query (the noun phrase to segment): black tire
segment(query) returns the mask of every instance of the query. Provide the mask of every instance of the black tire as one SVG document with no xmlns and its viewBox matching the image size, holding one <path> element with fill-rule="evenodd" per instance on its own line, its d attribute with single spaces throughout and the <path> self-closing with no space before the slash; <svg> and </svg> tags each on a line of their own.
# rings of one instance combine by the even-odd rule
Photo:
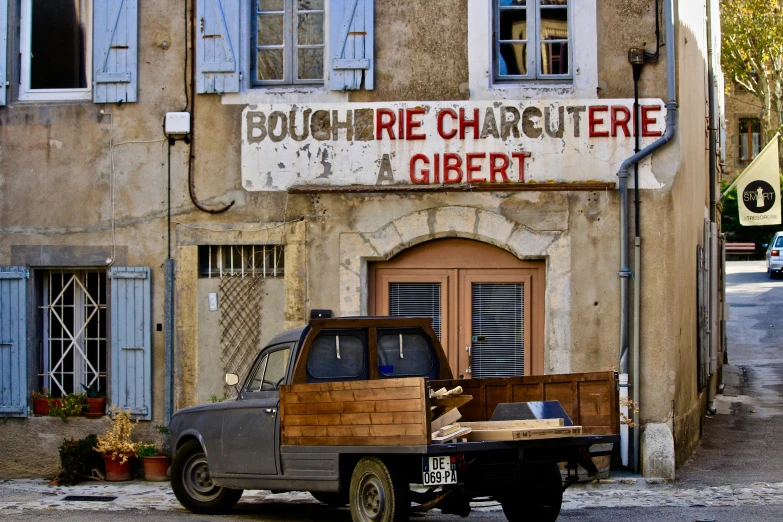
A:
<svg viewBox="0 0 783 522">
<path fill-rule="evenodd" d="M 220 514 L 229 511 L 238 501 L 242 494 L 243 490 L 225 488 L 214 485 L 210 476 L 206 456 L 199 442 L 194 439 L 185 443 L 176 453 L 173 458 L 171 468 L 171 483 L 175 496 L 183 506 L 193 513 L 202 514 Z"/>
<path fill-rule="evenodd" d="M 389 466 L 376 457 L 363 457 L 354 468 L 351 479 L 349 493 L 351 517 L 354 522 L 399 522 L 408 520 L 410 511 L 410 489 L 409 485 L 402 475 L 394 468 Z"/>
<path fill-rule="evenodd" d="M 339 492 L 327 492 L 311 491 L 310 494 L 318 501 L 333 507 L 341 507 L 347 505 L 349 502 L 349 496 L 347 493 Z"/>
<path fill-rule="evenodd" d="M 507 492 L 497 498 L 501 504 L 504 514 L 509 522 L 553 522 L 557 520 L 561 509 L 563 492 L 560 471 L 556 463 L 547 463 L 523 468 L 527 480 L 520 483 L 516 491 Z"/>
</svg>

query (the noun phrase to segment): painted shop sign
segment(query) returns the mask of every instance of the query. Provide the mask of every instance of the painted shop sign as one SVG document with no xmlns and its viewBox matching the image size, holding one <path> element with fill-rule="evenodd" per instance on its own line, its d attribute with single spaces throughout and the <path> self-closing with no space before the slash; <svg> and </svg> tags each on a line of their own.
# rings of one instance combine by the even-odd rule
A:
<svg viewBox="0 0 783 522">
<path fill-rule="evenodd" d="M 639 122 L 632 117 L 633 99 L 609 100 L 516 101 L 494 102 L 410 102 L 359 104 L 272 105 L 245 107 L 242 120 L 242 184 L 249 191 L 285 190 L 293 186 L 310 185 L 447 184 L 616 181 L 616 172 L 623 160 L 633 154 L 635 131 L 642 135 L 642 147 L 662 135 L 665 127 L 665 109 L 662 100 L 642 99 Z M 640 165 L 640 187 L 659 188 L 648 160 Z"/>
</svg>

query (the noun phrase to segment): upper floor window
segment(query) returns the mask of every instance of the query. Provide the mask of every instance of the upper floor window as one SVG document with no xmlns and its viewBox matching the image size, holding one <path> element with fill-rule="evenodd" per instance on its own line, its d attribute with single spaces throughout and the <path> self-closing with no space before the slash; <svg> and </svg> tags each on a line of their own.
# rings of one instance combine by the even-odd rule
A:
<svg viewBox="0 0 783 522">
<path fill-rule="evenodd" d="M 756 118 L 739 118 L 739 161 L 750 161 L 758 155 L 760 151 L 760 121 Z"/>
<path fill-rule="evenodd" d="M 324 27 L 325 19 L 324 0 L 255 0 L 253 4 L 252 58 L 253 62 L 253 83 L 257 85 L 315 84 L 322 84 L 324 77 Z"/>
<path fill-rule="evenodd" d="M 91 57 L 91 0 L 21 0 L 20 38 L 21 71 L 19 99 L 24 100 L 77 100 L 90 99 Z"/>
<path fill-rule="evenodd" d="M 569 21 L 569 0 L 494 0 L 493 25 L 493 57 L 494 77 L 496 81 L 552 80 L 568 79 L 572 78 Z"/>
</svg>

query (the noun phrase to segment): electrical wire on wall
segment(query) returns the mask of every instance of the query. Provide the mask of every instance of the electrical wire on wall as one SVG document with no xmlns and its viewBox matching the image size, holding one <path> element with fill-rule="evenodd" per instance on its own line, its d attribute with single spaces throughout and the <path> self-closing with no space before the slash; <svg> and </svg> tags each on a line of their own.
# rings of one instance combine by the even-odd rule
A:
<svg viewBox="0 0 783 522">
<path fill-rule="evenodd" d="M 102 109 L 101 115 L 110 117 L 110 125 L 109 129 L 110 139 L 110 181 L 111 227 L 111 239 L 112 243 L 111 250 L 111 255 L 107 262 L 107 266 L 112 266 L 116 257 L 116 229 L 115 206 L 115 191 L 116 171 L 114 157 L 114 150 L 116 147 L 133 144 L 144 144 L 161 143 L 166 141 L 165 137 L 157 139 L 141 140 L 131 140 L 122 142 L 114 143 L 113 138 L 113 115 L 110 113 L 105 113 Z"/>
<path fill-rule="evenodd" d="M 191 104 L 191 121 L 190 148 L 188 156 L 188 178 L 189 196 L 194 206 L 200 211 L 212 214 L 218 214 L 228 211 L 235 203 L 234 199 L 227 205 L 221 208 L 215 209 L 211 209 L 204 206 L 196 197 L 195 183 L 194 162 L 196 114 L 195 107 L 195 79 L 196 75 L 195 58 L 190 61 L 190 77 L 189 88 Z M 196 45 L 196 34 L 195 30 L 196 24 L 194 4 L 195 0 L 191 0 L 190 21 L 191 25 L 190 30 L 190 38 L 191 52 L 195 53 Z M 187 28 L 187 9 L 185 17 Z M 187 53 L 187 43 L 186 45 L 186 55 Z"/>
</svg>

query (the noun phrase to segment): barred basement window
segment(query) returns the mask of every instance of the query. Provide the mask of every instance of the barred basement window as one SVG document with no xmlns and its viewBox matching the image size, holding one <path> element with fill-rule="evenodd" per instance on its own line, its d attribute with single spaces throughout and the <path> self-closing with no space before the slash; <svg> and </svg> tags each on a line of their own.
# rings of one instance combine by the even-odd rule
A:
<svg viewBox="0 0 783 522">
<path fill-rule="evenodd" d="M 284 247 L 280 245 L 204 245 L 199 247 L 199 277 L 209 278 L 214 277 L 282 277 L 284 273 Z"/>
</svg>

